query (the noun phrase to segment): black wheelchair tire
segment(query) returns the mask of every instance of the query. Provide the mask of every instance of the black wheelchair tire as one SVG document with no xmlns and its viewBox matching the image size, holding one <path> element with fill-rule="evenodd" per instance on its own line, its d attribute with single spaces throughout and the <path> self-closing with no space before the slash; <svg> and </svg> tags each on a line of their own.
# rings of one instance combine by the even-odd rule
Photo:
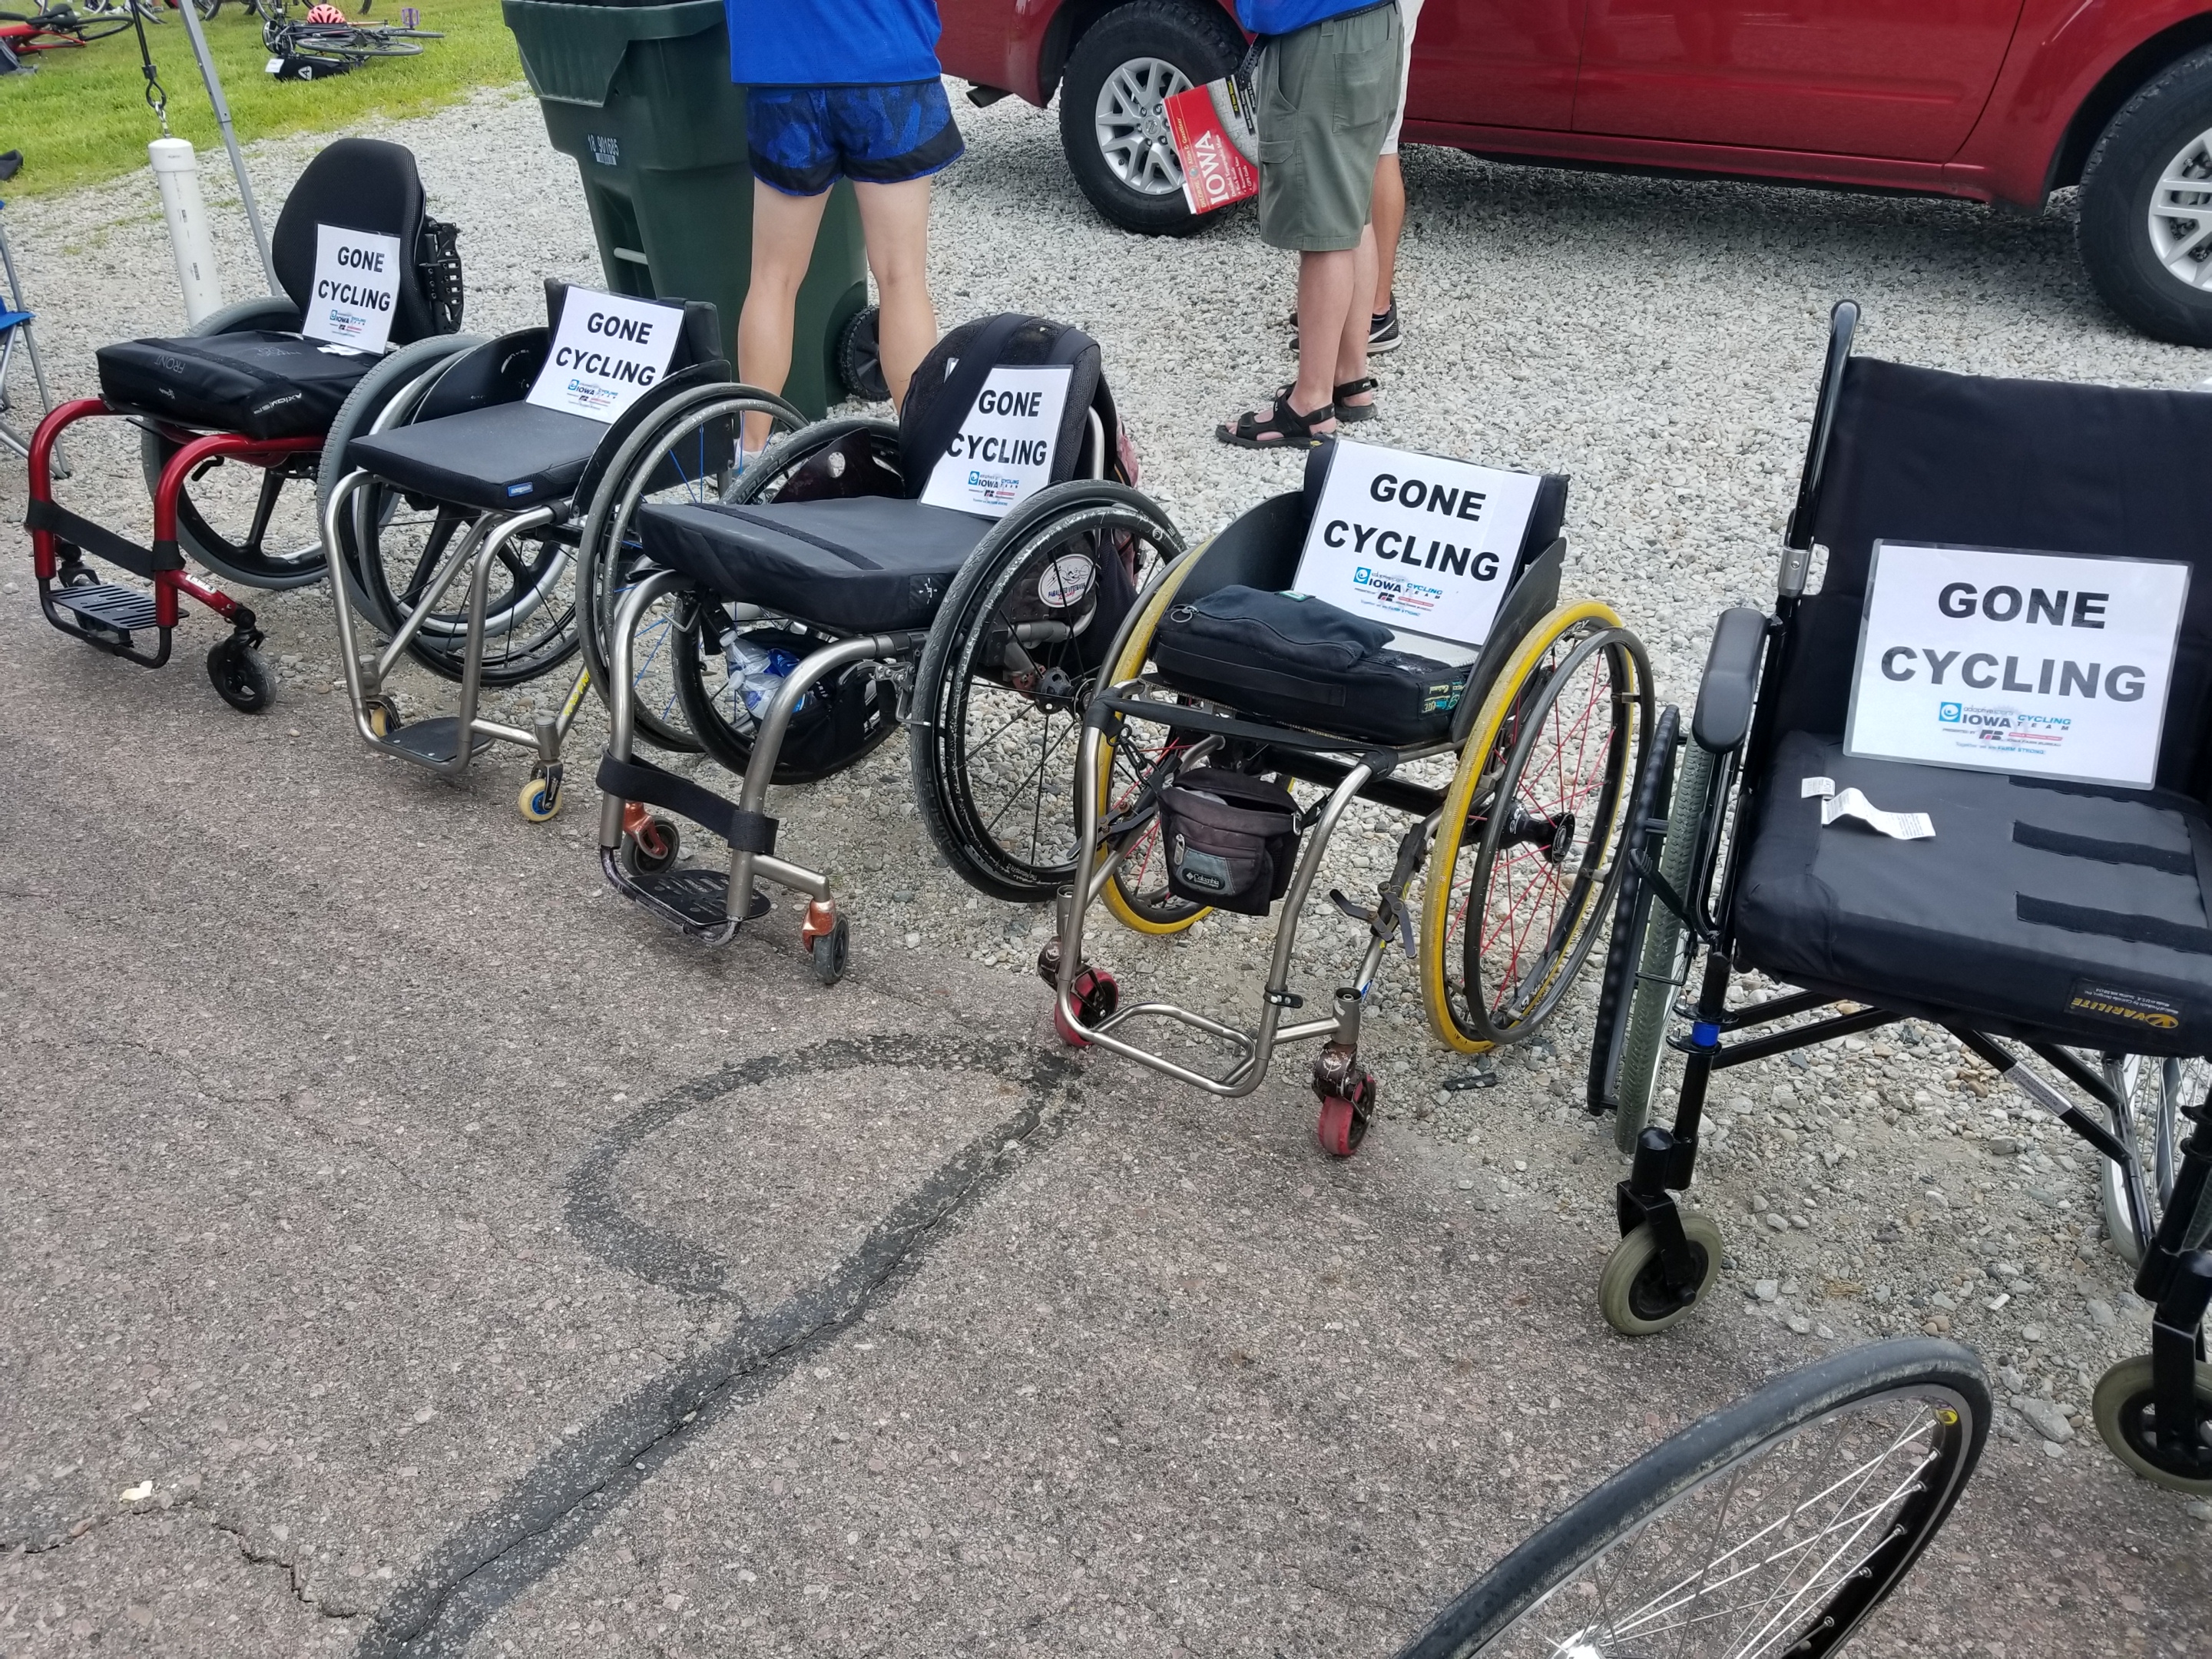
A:
<svg viewBox="0 0 2212 1659">
<path fill-rule="evenodd" d="M 887 402 L 891 396 L 882 365 L 879 331 L 879 307 L 870 305 L 854 313 L 840 333 L 837 362 L 840 380 L 848 396 L 868 402 Z"/>
<path fill-rule="evenodd" d="M 914 782 L 923 819 L 933 842 L 953 869 L 978 890 L 1006 902 L 1035 902 L 1051 897 L 1074 872 L 1073 836 L 1066 859 L 1046 861 L 1018 855 L 995 842 L 976 804 L 969 775 L 963 713 L 973 673 L 976 635 L 1030 558 L 1079 534 L 1125 531 L 1150 542 L 1167 563 L 1184 551 L 1180 537 L 1158 506 L 1134 489 L 1109 481 L 1082 480 L 1051 486 L 1016 507 L 980 542 L 955 578 L 936 615 L 920 659 L 908 729 Z M 1078 728 L 1096 678 L 1069 699 Z M 1067 808 L 1073 823 L 1076 808 L 1072 779 Z"/>
<path fill-rule="evenodd" d="M 1686 931 L 1680 918 L 1654 896 L 1649 905 L 1628 1003 L 1620 1064 L 1613 1078 L 1616 1147 L 1629 1153 L 1649 1116 L 1664 1046 L 1668 1019 L 1688 962 L 1683 950 Z M 1670 888 L 1694 906 L 1701 897 L 1687 892 L 1692 861 L 1704 833 L 1717 757 L 1690 736 L 1683 746 L 1659 860 L 1659 873 Z"/>
<path fill-rule="evenodd" d="M 1704 1486 L 1747 1468 L 1808 1431 L 1840 1420 L 1844 1413 L 1923 1401 L 1929 1411 L 1931 1452 L 1917 1486 L 1865 1556 L 1823 1601 L 1790 1626 L 1805 1633 L 1788 1651 L 1813 1659 L 1836 1652 L 1904 1578 L 1943 1525 L 1974 1472 L 1986 1439 L 1991 1408 L 1988 1385 L 1973 1352 L 1950 1343 L 1915 1337 L 1849 1349 L 1785 1375 L 1681 1431 L 1607 1480 L 1535 1533 L 1460 1595 L 1399 1655 L 1399 1659 L 1462 1659 L 1507 1651 L 1504 1638 L 1526 1636 L 1511 1651 L 1565 1651 L 1566 1644 L 1547 1645 L 1542 1621 L 1552 1594 L 1574 1583 L 1583 1570 L 1657 1526 Z M 1559 1609 L 1561 1635 L 1571 1629 L 1576 1614 L 1599 1611 L 1585 1604 Z"/>
<path fill-rule="evenodd" d="M 1613 1110 L 1615 1104 L 1614 1083 L 1626 1030 L 1628 1004 L 1651 897 L 1636 864 L 1625 862 L 1619 880 L 1607 948 L 1601 972 L 1598 1002 L 1594 1019 L 1586 1084 L 1586 1106 L 1594 1115 Z M 1680 711 L 1670 704 L 1659 711 L 1652 738 L 1642 753 L 1621 842 L 1621 857 L 1638 849 L 1648 860 L 1661 842 L 1664 824 L 1659 805 L 1671 789 L 1674 753 L 1679 747 Z"/>
</svg>

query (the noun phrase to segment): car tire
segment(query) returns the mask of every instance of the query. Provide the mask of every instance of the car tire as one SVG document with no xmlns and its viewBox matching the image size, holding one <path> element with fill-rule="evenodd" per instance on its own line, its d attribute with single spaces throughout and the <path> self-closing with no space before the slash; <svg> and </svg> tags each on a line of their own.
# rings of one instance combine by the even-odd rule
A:
<svg viewBox="0 0 2212 1659">
<path fill-rule="evenodd" d="M 1079 40 L 1067 62 L 1060 89 L 1062 145 L 1079 188 L 1097 209 L 1113 223 L 1145 234 L 1185 235 L 1201 228 L 1212 216 L 1191 214 L 1181 186 L 1181 176 L 1154 94 L 1134 126 L 1111 122 L 1114 107 L 1130 108 L 1127 91 L 1182 90 L 1165 80 L 1158 66 L 1166 65 L 1187 85 L 1200 85 L 1230 73 L 1245 49 L 1242 36 L 1225 12 L 1211 0 L 1134 0 L 1108 13 Z M 1109 155 L 1109 139 L 1118 131 L 1125 143 Z"/>
<path fill-rule="evenodd" d="M 2129 323 L 2154 337 L 2193 346 L 2212 345 L 2212 47 L 2174 62 L 2136 93 L 2112 119 L 2096 143 L 2084 170 L 2076 242 L 2092 282 L 2106 303 Z M 2174 173 L 2204 184 L 2202 191 L 2161 191 L 2161 180 Z M 2168 261 L 2185 266 L 2187 275 L 2178 274 Z"/>
</svg>

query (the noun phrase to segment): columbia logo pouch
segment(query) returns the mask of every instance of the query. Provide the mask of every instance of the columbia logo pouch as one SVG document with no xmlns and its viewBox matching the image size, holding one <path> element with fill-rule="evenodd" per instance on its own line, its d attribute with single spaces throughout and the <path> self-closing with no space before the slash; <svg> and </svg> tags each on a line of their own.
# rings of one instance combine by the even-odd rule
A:
<svg viewBox="0 0 2212 1659">
<path fill-rule="evenodd" d="M 1247 915 L 1263 915 L 1290 885 L 1299 837 L 1297 808 L 1289 791 L 1280 784 L 1226 769 L 1200 767 L 1160 792 L 1160 834 L 1168 855 L 1168 884 L 1172 893 L 1198 903 Z"/>
<path fill-rule="evenodd" d="M 1152 660 L 1164 680 L 1175 690 L 1254 715 L 1396 747 L 1446 741 L 1469 671 L 1390 648 L 1392 630 L 1311 597 L 1232 585 L 1169 609 L 1155 635 Z"/>
</svg>

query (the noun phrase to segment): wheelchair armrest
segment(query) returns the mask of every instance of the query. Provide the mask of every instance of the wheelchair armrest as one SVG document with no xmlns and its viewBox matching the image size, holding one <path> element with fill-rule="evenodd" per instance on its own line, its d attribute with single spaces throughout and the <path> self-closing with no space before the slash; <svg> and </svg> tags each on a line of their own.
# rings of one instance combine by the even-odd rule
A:
<svg viewBox="0 0 2212 1659">
<path fill-rule="evenodd" d="M 1711 753 L 1723 754 L 1740 747 L 1748 734 L 1767 623 L 1764 612 L 1747 606 L 1726 610 L 1717 622 L 1696 702 L 1692 730 L 1696 741 Z"/>
</svg>

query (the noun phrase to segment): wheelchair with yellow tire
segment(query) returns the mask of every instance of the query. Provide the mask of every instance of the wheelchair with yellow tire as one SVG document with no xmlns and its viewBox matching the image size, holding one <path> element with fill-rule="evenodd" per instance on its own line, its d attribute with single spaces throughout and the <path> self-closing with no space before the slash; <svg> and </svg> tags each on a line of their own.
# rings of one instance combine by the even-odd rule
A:
<svg viewBox="0 0 2212 1659">
<path fill-rule="evenodd" d="M 2212 608 L 2196 466 L 2212 438 L 2212 398 L 2199 393 L 1966 376 L 1852 356 L 1857 307 L 1838 305 L 1771 612 L 1741 606 L 1720 616 L 1687 729 L 1670 708 L 1641 771 L 1590 1061 L 1590 1104 L 1613 1112 L 1635 1159 L 1614 1195 L 1620 1238 L 1599 1280 L 1601 1311 L 1624 1334 L 1663 1331 L 1712 1293 L 1724 1242 L 1711 1211 L 1687 1203 L 1715 1074 L 1909 1019 L 1946 1032 L 2020 1097 L 2013 1109 L 1933 1098 L 1918 1108 L 2003 1153 L 2023 1135 L 2032 1150 L 2049 1117 L 2101 1155 L 2104 1223 L 2154 1314 L 2149 1356 L 2120 1359 L 2094 1390 L 2091 1414 L 2111 1450 L 2139 1474 L 2174 1489 L 2212 1494 L 2212 1370 L 2199 1358 L 2212 1276 Z M 1667 1055 L 1680 1057 L 1672 1124 L 1644 1121 Z M 2086 1233 L 2050 1191 L 2051 1242 L 2073 1252 Z"/>
<path fill-rule="evenodd" d="M 1341 1158 L 1358 1147 L 1376 1105 L 1376 1084 L 1359 1056 L 1360 1024 L 1393 942 L 1415 955 L 1431 1029 L 1449 1047 L 1471 1054 L 1529 1039 L 1558 1007 L 1590 948 L 1620 874 L 1614 857 L 1633 754 L 1649 732 L 1653 701 L 1644 647 L 1603 603 L 1560 599 L 1566 481 L 1337 441 L 1311 453 L 1303 489 L 1267 500 L 1160 575 L 1142 595 L 1108 657 L 1111 666 L 1085 714 L 1077 770 L 1082 879 L 1060 895 L 1057 933 L 1039 958 L 1064 1040 L 1104 1048 L 1219 1097 L 1240 1097 L 1259 1085 L 1280 1042 L 1322 1038 L 1313 1071 L 1322 1147 Z M 1088 908 L 1097 901 L 1142 933 L 1179 933 L 1215 908 L 1260 916 L 1281 905 L 1255 1024 L 1246 1030 L 1164 1001 L 1125 1006 L 1112 973 L 1084 955 Z M 1366 902 L 1330 890 L 1330 902 L 1366 929 L 1365 946 L 1348 981 L 1316 994 L 1326 1012 L 1298 1018 L 1314 988 L 1292 986 L 1297 935 L 1337 827 L 1355 799 L 1404 816 L 1393 866 Z M 1218 1068 L 1202 1071 L 1136 1042 L 1132 1024 L 1170 1021 L 1227 1050 Z M 1291 783 L 1321 792 L 1301 804 Z"/>
</svg>

